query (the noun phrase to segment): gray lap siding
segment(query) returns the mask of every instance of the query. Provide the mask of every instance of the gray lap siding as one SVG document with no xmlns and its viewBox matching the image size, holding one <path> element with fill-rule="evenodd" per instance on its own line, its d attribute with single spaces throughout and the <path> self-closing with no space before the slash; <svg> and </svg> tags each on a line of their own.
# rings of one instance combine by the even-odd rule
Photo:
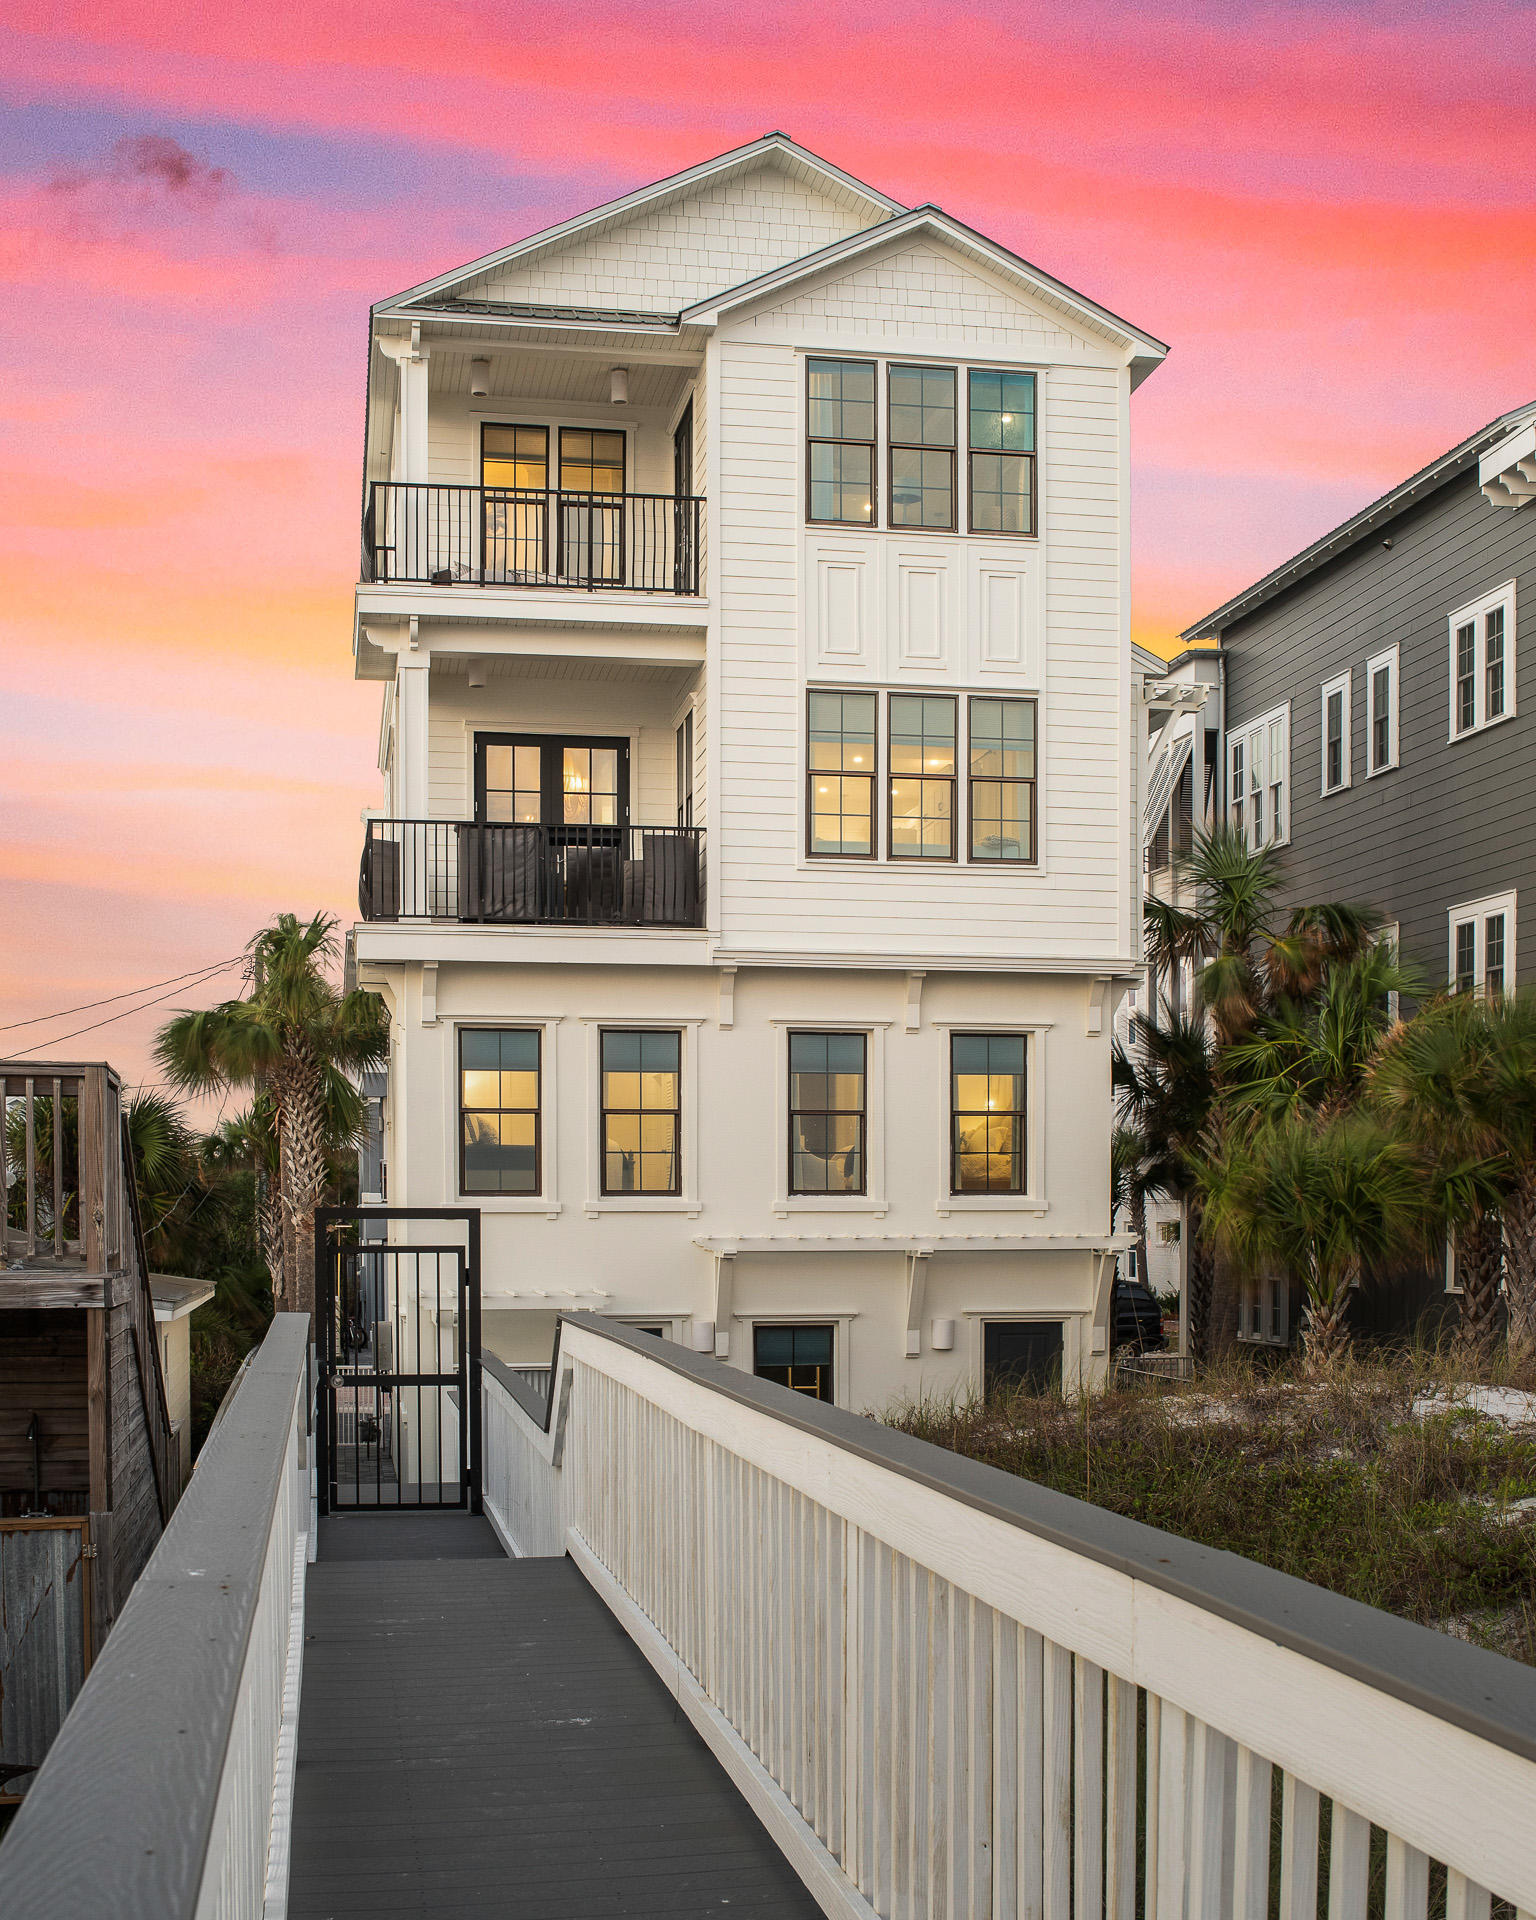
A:
<svg viewBox="0 0 1536 1920">
<path fill-rule="evenodd" d="M 1285 701 L 1290 701 L 1290 842 L 1285 851 L 1285 904 L 1340 899 L 1372 905 L 1400 927 L 1403 953 L 1438 984 L 1447 974 L 1449 908 L 1489 895 L 1517 890 L 1516 967 L 1521 984 L 1536 978 L 1536 771 L 1529 701 L 1536 701 L 1536 666 L 1536 508 L 1493 507 L 1480 493 L 1474 467 L 1358 544 L 1355 548 L 1224 634 L 1228 733 Z M 1456 742 L 1450 739 L 1449 615 L 1512 578 L 1516 584 L 1514 717 Z M 1367 778 L 1367 660 L 1395 645 L 1399 648 L 1399 748 L 1397 768 Z M 1321 794 L 1322 684 L 1351 671 L 1351 787 L 1327 796 Z"/>
</svg>

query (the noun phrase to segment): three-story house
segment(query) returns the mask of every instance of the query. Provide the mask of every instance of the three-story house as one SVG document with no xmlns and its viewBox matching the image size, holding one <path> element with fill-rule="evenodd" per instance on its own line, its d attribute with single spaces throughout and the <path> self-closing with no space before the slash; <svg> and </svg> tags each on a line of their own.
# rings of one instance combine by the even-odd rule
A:
<svg viewBox="0 0 1536 1920">
<path fill-rule="evenodd" d="M 854 1409 L 1005 1376 L 1088 1378 L 1108 1363 L 1110 1059 L 1114 1003 L 1138 975 L 1140 838 L 1128 612 L 1129 396 L 1167 351 L 1159 342 L 932 206 L 909 209 L 773 134 L 377 304 L 371 313 L 363 571 L 356 602 L 356 672 L 381 684 L 384 804 L 365 824 L 356 966 L 393 1021 L 382 1144 L 391 1204 L 481 1209 L 485 1346 L 513 1365 L 546 1361 L 557 1311 L 589 1306 Z"/>
</svg>

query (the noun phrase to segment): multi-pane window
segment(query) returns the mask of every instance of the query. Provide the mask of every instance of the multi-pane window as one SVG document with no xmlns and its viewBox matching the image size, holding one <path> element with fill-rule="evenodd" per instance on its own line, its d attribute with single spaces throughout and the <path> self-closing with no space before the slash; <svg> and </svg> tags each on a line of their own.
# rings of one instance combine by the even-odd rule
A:
<svg viewBox="0 0 1536 1920">
<path fill-rule="evenodd" d="M 969 848 L 971 860 L 1032 861 L 1035 857 L 1036 705 L 1033 700 L 973 697 L 969 703 Z"/>
<path fill-rule="evenodd" d="M 617 740 L 491 735 L 476 735 L 476 817 L 484 822 L 611 827 L 625 824 L 628 780 L 627 741 Z"/>
<path fill-rule="evenodd" d="M 1371 776 L 1396 766 L 1398 759 L 1398 649 L 1394 647 L 1368 661 L 1366 669 L 1368 749 L 1367 775 Z"/>
<path fill-rule="evenodd" d="M 814 690 L 808 696 L 808 781 L 809 853 L 819 856 L 874 857 L 877 694 Z"/>
<path fill-rule="evenodd" d="M 625 435 L 623 431 L 564 427 L 559 431 L 560 490 L 587 493 L 622 494 L 625 486 Z"/>
<path fill-rule="evenodd" d="M 955 521 L 956 374 L 953 368 L 894 365 L 888 368 L 888 434 L 890 470 L 890 526 L 953 530 Z"/>
<path fill-rule="evenodd" d="M 791 1032 L 788 1037 L 789 1085 L 789 1193 L 813 1195 L 857 1195 L 866 1191 L 867 1036 L 861 1033 Z"/>
<path fill-rule="evenodd" d="M 1025 1039 L 1024 1035 L 956 1034 L 951 1038 L 951 1190 L 956 1194 L 1025 1192 Z"/>
<path fill-rule="evenodd" d="M 1228 745 L 1227 817 L 1230 824 L 1253 849 L 1284 842 L 1288 837 L 1289 706 L 1232 729 Z"/>
<path fill-rule="evenodd" d="M 1515 588 L 1512 581 L 1450 617 L 1450 728 L 1453 737 L 1473 732 L 1514 713 Z"/>
<path fill-rule="evenodd" d="M 889 821 L 889 851 L 892 858 L 953 859 L 955 852 L 954 820 L 957 761 L 957 702 L 952 696 L 891 694 L 888 709 Z"/>
<path fill-rule="evenodd" d="M 540 1190 L 540 1093 L 541 1035 L 538 1029 L 464 1029 L 459 1032 L 460 1191 L 466 1194 L 537 1194 Z"/>
<path fill-rule="evenodd" d="M 1449 915 L 1451 979 L 1455 992 L 1499 996 L 1514 987 L 1515 975 L 1516 895 L 1510 892 L 1452 908 Z"/>
<path fill-rule="evenodd" d="M 969 526 L 972 531 L 1031 535 L 1035 530 L 1036 377 L 1033 373 L 972 369 L 968 382 L 968 450 Z"/>
<path fill-rule="evenodd" d="M 1322 792 L 1326 795 L 1340 790 L 1350 785 L 1351 713 L 1351 676 L 1347 673 L 1324 685 L 1321 691 L 1322 711 Z"/>
<path fill-rule="evenodd" d="M 602 1030 L 601 1035 L 601 1113 L 602 1191 L 606 1194 L 668 1195 L 680 1192 L 681 1033 L 674 1030 Z"/>
<path fill-rule="evenodd" d="M 875 362 L 814 358 L 808 359 L 808 517 L 812 522 L 873 524 L 875 514 L 876 371 Z"/>
<path fill-rule="evenodd" d="M 833 1356 L 834 1328 L 829 1324 L 755 1326 L 753 1374 L 825 1402 L 833 1401 Z"/>
</svg>

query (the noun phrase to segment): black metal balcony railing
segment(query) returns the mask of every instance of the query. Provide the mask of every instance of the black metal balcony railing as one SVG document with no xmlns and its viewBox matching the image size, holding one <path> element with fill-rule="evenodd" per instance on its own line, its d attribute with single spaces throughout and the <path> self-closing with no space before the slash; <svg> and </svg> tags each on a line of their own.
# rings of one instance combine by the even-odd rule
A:
<svg viewBox="0 0 1536 1920">
<path fill-rule="evenodd" d="M 610 588 L 681 595 L 699 593 L 699 553 L 703 500 L 695 496 L 502 489 L 378 481 L 371 485 L 363 532 L 363 573 L 368 582 L 517 587 Z"/>
<path fill-rule="evenodd" d="M 369 821 L 360 870 L 359 907 L 364 921 L 420 919 L 478 924 L 528 924 L 699 927 L 703 925 L 703 829 L 688 827 L 585 827 L 395 819 Z"/>
</svg>

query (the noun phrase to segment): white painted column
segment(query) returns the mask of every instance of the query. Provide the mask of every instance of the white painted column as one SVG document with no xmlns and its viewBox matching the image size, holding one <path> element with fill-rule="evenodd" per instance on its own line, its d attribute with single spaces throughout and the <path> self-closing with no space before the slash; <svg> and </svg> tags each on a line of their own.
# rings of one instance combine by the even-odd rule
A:
<svg viewBox="0 0 1536 1920">
<path fill-rule="evenodd" d="M 419 484 L 403 488 L 397 493 L 393 532 L 396 551 L 392 570 L 396 577 L 425 581 L 436 561 L 431 551 L 431 531 L 434 519 L 424 485 L 429 479 L 429 420 L 428 385 L 430 350 L 420 345 L 419 330 L 413 329 L 411 352 L 400 357 L 400 481 Z"/>
<path fill-rule="evenodd" d="M 429 660 L 400 660 L 397 664 L 397 711 L 396 734 L 397 795 L 402 818 L 408 823 L 424 823 L 429 812 Z M 426 911 L 436 847 L 431 829 L 419 824 L 407 824 L 399 827 L 401 910 L 408 915 Z"/>
</svg>

